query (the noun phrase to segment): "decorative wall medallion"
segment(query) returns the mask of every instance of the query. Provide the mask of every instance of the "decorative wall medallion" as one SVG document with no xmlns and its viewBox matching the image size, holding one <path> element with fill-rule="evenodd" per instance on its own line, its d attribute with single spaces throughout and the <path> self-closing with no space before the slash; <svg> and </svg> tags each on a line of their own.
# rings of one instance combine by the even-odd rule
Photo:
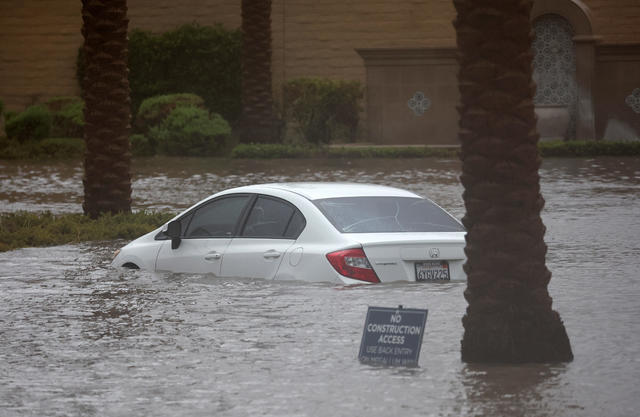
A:
<svg viewBox="0 0 640 417">
<path fill-rule="evenodd" d="M 577 112 L 577 91 L 575 50 L 573 40 L 573 30 L 569 22 L 559 15 L 549 14 L 539 18 L 534 22 L 535 38 L 532 47 L 534 54 L 534 67 L 533 78 L 537 86 L 534 102 L 537 106 L 566 106 L 569 111 L 570 117 L 568 132 L 568 138 L 574 138 Z"/>
<path fill-rule="evenodd" d="M 626 97 L 625 102 L 634 112 L 640 114 L 640 88 L 637 88 L 633 90 L 632 94 Z"/>
<path fill-rule="evenodd" d="M 408 102 L 408 107 L 413 111 L 416 116 L 421 116 L 430 108 L 431 104 L 431 100 L 425 96 L 423 92 L 418 91 L 414 95 Z"/>
</svg>

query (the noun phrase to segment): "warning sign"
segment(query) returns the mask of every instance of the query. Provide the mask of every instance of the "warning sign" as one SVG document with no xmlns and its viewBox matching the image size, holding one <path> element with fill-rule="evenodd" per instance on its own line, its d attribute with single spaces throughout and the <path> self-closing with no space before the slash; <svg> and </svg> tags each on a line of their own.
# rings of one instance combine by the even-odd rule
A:
<svg viewBox="0 0 640 417">
<path fill-rule="evenodd" d="M 358 358 L 361 362 L 397 366 L 418 366 L 419 357 L 428 310 L 418 309 L 405 309 L 400 306 L 396 308 L 370 307 L 368 309 Z"/>
</svg>

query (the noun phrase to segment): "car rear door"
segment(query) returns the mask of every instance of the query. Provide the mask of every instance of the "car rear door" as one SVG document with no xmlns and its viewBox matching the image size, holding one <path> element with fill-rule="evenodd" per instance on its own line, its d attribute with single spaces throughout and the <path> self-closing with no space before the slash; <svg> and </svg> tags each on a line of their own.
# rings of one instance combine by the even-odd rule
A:
<svg viewBox="0 0 640 417">
<path fill-rule="evenodd" d="M 232 240 L 225 252 L 221 270 L 221 276 L 273 279 L 286 252 L 293 244 L 304 226 L 304 218 L 298 210 L 290 203 L 278 198 L 260 195 L 255 201 L 248 216 L 243 228 L 236 238 Z"/>
<path fill-rule="evenodd" d="M 214 199 L 204 203 L 181 218 L 182 239 L 178 248 L 172 249 L 171 241 L 166 241 L 161 248 L 156 263 L 156 270 L 161 271 L 192 273 L 209 273 L 219 276 L 223 258 L 229 244 L 239 229 L 240 223 L 252 197 L 250 194 L 234 194 Z"/>
</svg>

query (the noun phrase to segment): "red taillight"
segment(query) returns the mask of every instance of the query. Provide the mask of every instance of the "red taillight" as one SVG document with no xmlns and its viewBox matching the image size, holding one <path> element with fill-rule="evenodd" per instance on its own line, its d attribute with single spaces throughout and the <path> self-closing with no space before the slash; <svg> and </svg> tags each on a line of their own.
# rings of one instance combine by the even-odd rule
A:
<svg viewBox="0 0 640 417">
<path fill-rule="evenodd" d="M 327 258 L 333 267 L 342 275 L 353 279 L 375 283 L 379 283 L 380 281 L 370 264 L 363 250 L 361 249 L 348 249 L 334 252 L 327 254 Z"/>
</svg>

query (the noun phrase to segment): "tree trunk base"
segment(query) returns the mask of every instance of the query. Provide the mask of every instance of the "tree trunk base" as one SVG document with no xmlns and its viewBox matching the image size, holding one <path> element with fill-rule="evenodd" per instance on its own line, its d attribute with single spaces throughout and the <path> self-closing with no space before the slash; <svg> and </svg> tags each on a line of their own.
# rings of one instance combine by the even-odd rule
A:
<svg viewBox="0 0 640 417">
<path fill-rule="evenodd" d="M 511 311 L 507 313 L 477 314 L 473 317 L 468 314 L 462 319 L 465 331 L 461 344 L 462 360 L 469 363 L 540 363 L 563 362 L 571 361 L 573 356 L 569 340 L 563 323 L 558 313 L 554 311 L 540 311 L 533 308 L 525 309 L 519 306 L 518 311 Z"/>
</svg>

